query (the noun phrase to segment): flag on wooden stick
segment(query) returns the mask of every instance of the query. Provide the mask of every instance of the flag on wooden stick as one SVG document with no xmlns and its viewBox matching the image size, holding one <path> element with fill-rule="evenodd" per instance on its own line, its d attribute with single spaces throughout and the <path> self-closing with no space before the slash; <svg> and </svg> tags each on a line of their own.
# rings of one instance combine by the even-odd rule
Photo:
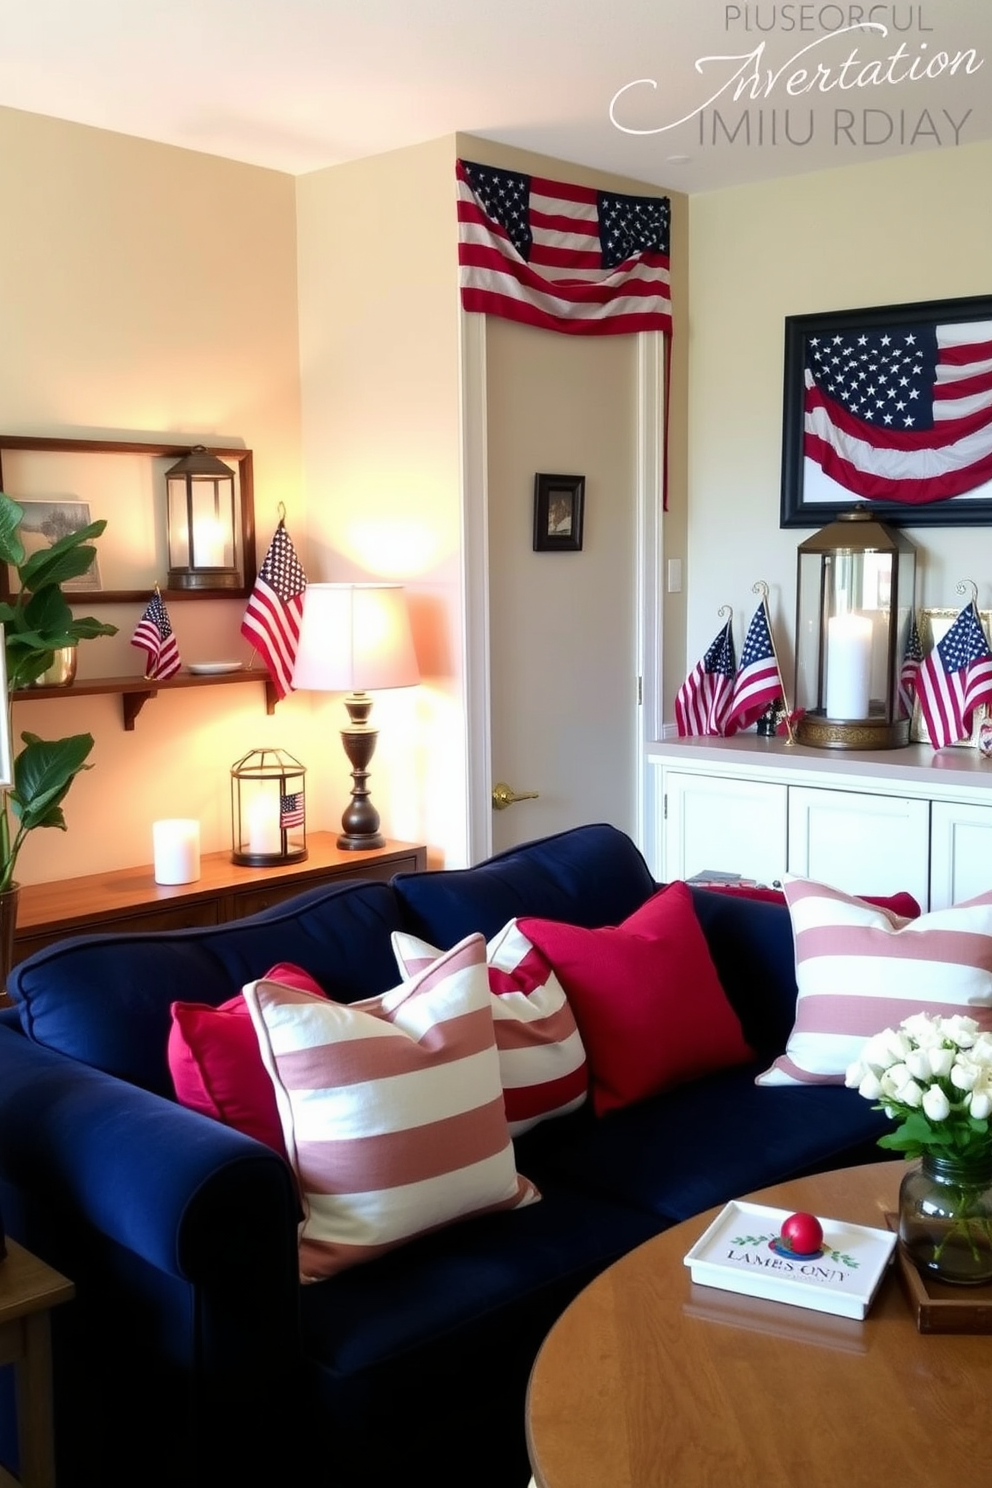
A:
<svg viewBox="0 0 992 1488">
<path fill-rule="evenodd" d="M 676 723 L 679 737 L 709 735 L 723 736 L 733 691 L 733 681 L 737 666 L 732 630 L 732 620 L 729 619 L 680 688 L 675 704 Z"/>
<path fill-rule="evenodd" d="M 166 679 L 181 668 L 181 660 L 179 650 L 166 607 L 157 586 L 155 592 L 148 604 L 131 638 L 131 644 L 147 652 L 145 675 L 147 679 Z"/>
</svg>

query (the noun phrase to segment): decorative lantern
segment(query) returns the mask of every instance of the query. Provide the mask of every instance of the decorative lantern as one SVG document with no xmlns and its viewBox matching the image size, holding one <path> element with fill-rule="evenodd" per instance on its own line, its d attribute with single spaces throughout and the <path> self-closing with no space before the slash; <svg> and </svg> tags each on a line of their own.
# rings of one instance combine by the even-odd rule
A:
<svg viewBox="0 0 992 1488">
<path fill-rule="evenodd" d="M 242 579 L 236 556 L 237 535 L 235 505 L 234 473 L 227 464 L 200 445 L 166 471 L 168 548 L 169 560 L 168 587 L 175 589 L 228 589 L 241 587 Z"/>
<path fill-rule="evenodd" d="M 900 697 L 899 678 L 914 611 L 915 547 L 904 535 L 875 520 L 872 513 L 860 506 L 799 544 L 798 555 L 795 705 L 801 713 L 794 732 L 798 743 L 821 747 L 869 750 L 901 747 L 909 744 L 910 716 Z"/>
<path fill-rule="evenodd" d="M 304 860 L 307 856 L 305 821 L 305 768 L 289 754 L 279 749 L 253 750 L 231 767 L 232 815 L 232 862 L 253 866 L 266 866 Z"/>
<path fill-rule="evenodd" d="M 877 521 L 865 507 L 856 507 L 799 545 L 796 609 L 796 706 L 801 712 L 796 727 L 796 743 L 828 748 L 900 748 L 909 743 L 909 718 L 897 685 L 915 605 L 916 550 L 908 538 Z"/>
</svg>

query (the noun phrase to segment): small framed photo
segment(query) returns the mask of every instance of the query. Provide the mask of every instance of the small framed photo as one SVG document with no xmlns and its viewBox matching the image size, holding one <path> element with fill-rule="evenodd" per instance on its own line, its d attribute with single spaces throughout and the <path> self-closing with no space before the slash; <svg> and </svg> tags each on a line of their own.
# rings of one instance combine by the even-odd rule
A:
<svg viewBox="0 0 992 1488">
<path fill-rule="evenodd" d="M 582 551 L 585 476 L 537 473 L 535 477 L 534 500 L 534 524 L 533 551 Z"/>
</svg>

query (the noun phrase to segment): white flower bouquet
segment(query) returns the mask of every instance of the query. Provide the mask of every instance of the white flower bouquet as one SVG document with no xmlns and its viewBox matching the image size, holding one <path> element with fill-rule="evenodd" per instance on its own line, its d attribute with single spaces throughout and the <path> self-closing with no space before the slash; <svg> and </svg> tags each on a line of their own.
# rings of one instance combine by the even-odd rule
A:
<svg viewBox="0 0 992 1488">
<path fill-rule="evenodd" d="M 909 1159 L 927 1155 L 968 1161 L 992 1159 L 992 1032 L 984 1032 L 974 1018 L 958 1015 L 949 1018 L 919 1012 L 907 1018 L 895 1029 L 888 1028 L 870 1038 L 847 1071 L 845 1085 L 856 1089 L 899 1126 L 879 1139 L 879 1146 L 903 1152 Z"/>
</svg>

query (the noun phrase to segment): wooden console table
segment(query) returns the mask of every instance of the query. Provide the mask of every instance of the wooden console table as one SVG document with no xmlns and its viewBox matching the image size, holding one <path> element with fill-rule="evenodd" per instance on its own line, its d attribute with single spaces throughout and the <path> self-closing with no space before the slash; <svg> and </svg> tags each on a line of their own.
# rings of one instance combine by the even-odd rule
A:
<svg viewBox="0 0 992 1488">
<path fill-rule="evenodd" d="M 427 856 L 425 845 L 388 841 L 383 849 L 368 851 L 338 850 L 334 832 L 307 834 L 308 859 L 278 867 L 259 868 L 232 864 L 229 850 L 201 856 L 201 877 L 193 883 L 169 886 L 155 884 L 152 864 L 21 888 L 14 951 L 15 962 L 56 941 L 75 934 L 150 931 L 215 925 L 253 914 L 311 888 L 351 878 L 387 880 L 399 872 L 424 870 Z"/>
</svg>

